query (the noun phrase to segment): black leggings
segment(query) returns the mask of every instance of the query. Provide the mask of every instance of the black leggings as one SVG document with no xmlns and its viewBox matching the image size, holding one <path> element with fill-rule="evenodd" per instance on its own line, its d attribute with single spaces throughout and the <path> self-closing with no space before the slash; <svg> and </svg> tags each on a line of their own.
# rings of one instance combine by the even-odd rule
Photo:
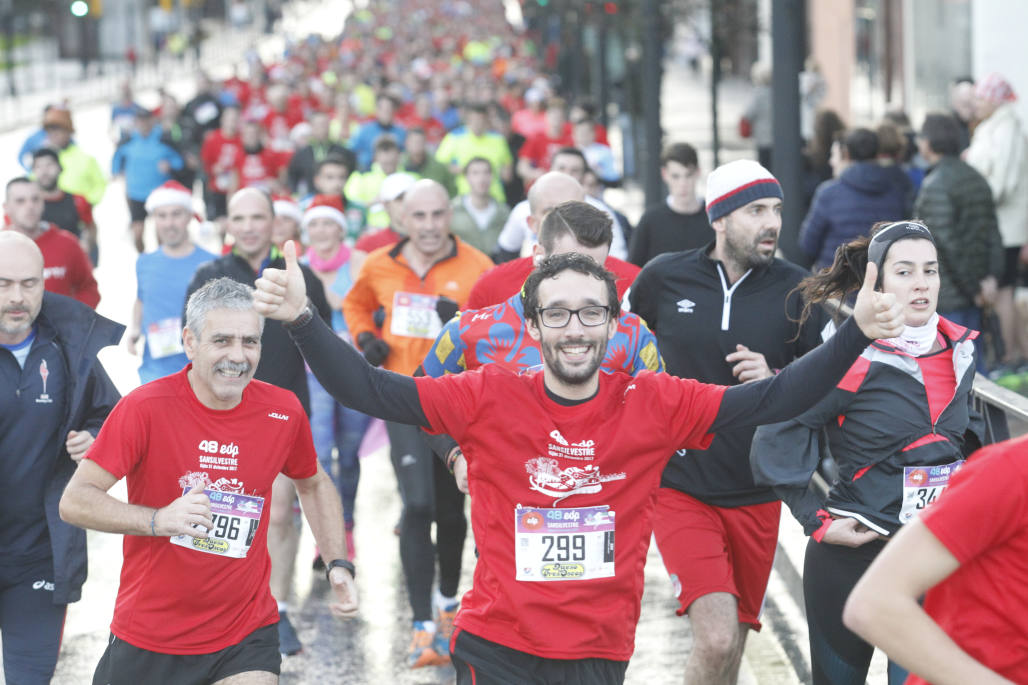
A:
<svg viewBox="0 0 1028 685">
<path fill-rule="evenodd" d="M 439 560 L 440 592 L 445 596 L 456 596 L 459 583 L 463 548 L 467 530 L 467 522 L 464 512 L 464 495 L 457 488 L 453 477 L 431 450 L 419 428 L 405 424 L 387 422 L 391 458 L 397 479 L 403 507 L 400 531 L 400 556 L 415 621 L 433 620 L 432 589 L 435 573 L 436 554 Z M 432 543 L 431 529 L 434 520 L 437 524 L 435 550 Z"/>
<path fill-rule="evenodd" d="M 818 542 L 810 539 L 806 551 L 803 576 L 805 603 L 808 621 L 813 680 L 814 685 L 864 685 L 874 650 L 873 646 L 851 631 L 843 623 L 842 618 L 844 605 L 854 586 L 880 551 L 884 548 L 884 541 L 874 541 L 856 548 Z M 889 685 L 902 685 L 907 675 L 900 666 L 889 662 Z"/>
</svg>

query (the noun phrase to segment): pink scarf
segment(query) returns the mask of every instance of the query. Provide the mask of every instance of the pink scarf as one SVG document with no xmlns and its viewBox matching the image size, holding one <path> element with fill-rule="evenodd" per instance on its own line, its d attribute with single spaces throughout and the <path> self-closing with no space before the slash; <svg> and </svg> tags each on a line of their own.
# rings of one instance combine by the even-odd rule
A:
<svg viewBox="0 0 1028 685">
<path fill-rule="evenodd" d="M 333 273 L 338 271 L 349 259 L 352 251 L 344 244 L 340 244 L 339 248 L 335 256 L 329 259 L 324 259 L 317 254 L 313 248 L 309 247 L 306 254 L 309 265 L 313 270 L 324 273 Z"/>
</svg>

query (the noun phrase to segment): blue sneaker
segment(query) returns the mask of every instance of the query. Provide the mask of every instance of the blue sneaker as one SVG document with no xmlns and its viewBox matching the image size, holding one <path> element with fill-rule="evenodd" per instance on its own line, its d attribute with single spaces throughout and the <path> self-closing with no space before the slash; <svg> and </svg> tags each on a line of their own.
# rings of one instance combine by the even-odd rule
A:
<svg viewBox="0 0 1028 685">
<path fill-rule="evenodd" d="M 285 611 L 279 612 L 278 632 L 279 638 L 279 650 L 282 655 L 287 656 L 291 656 L 299 653 L 304 649 L 294 628 Z"/>
<path fill-rule="evenodd" d="M 424 622 L 414 621 L 412 640 L 408 652 L 408 664 L 411 669 L 421 668 L 427 666 L 437 666 L 449 663 L 449 650 L 445 650 L 441 656 L 434 647 L 437 633 L 427 630 Z"/>
</svg>

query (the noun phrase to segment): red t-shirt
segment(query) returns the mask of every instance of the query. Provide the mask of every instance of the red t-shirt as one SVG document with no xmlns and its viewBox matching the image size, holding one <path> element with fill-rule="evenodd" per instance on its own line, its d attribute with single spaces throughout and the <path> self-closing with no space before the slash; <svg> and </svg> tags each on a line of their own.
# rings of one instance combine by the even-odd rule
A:
<svg viewBox="0 0 1028 685">
<path fill-rule="evenodd" d="M 425 133 L 425 138 L 428 144 L 433 145 L 438 145 L 446 134 L 446 130 L 442 123 L 434 117 L 420 118 L 415 112 L 411 112 L 408 116 L 396 116 L 397 123 L 408 131 L 413 128 L 421 128 Z"/>
<path fill-rule="evenodd" d="M 100 299 L 97 283 L 92 272 L 92 265 L 77 238 L 71 233 L 48 223 L 49 228 L 34 240 L 44 256 L 44 288 L 48 291 L 72 297 L 95 309 Z"/>
<path fill-rule="evenodd" d="M 524 257 L 497 265 L 481 276 L 472 288 L 467 305 L 467 309 L 480 309 L 504 302 L 513 295 L 520 292 L 525 281 L 533 269 L 533 261 L 531 257 Z M 623 297 L 626 291 L 640 271 L 639 267 L 614 257 L 608 257 L 603 265 L 617 277 L 616 286 L 619 298 Z"/>
<path fill-rule="evenodd" d="M 395 231 L 391 227 L 387 227 L 365 234 L 358 239 L 354 245 L 354 249 L 360 251 L 368 253 L 376 249 L 389 245 L 394 245 L 405 237 Z"/>
<path fill-rule="evenodd" d="M 212 190 L 219 193 L 227 193 L 233 190 L 232 183 L 235 174 L 242 165 L 245 155 L 240 137 L 237 135 L 231 138 L 225 138 L 221 131 L 216 129 L 207 134 L 201 148 L 201 159 L 204 169 L 208 176 Z"/>
<path fill-rule="evenodd" d="M 519 375 L 494 363 L 479 369 L 439 378 L 415 377 L 421 405 L 433 432 L 447 433 L 459 443 L 467 460 L 474 534 L 479 553 L 472 588 L 464 594 L 455 625 L 488 640 L 546 658 L 568 659 L 597 658 L 628 660 L 632 655 L 655 505 L 662 470 L 676 448 L 707 449 L 713 437 L 708 431 L 717 413 L 725 387 L 645 371 L 634 377 L 621 373 L 599 374 L 599 391 L 592 399 L 572 407 L 556 403 L 545 392 L 542 372 Z"/>
<path fill-rule="evenodd" d="M 552 158 L 555 152 L 564 147 L 573 147 L 573 142 L 569 134 L 565 133 L 557 138 L 551 138 L 548 133 L 544 132 L 528 139 L 519 152 L 519 158 L 529 160 L 537 168 L 543 171 L 549 171 Z"/>
<path fill-rule="evenodd" d="M 254 379 L 244 390 L 242 402 L 234 410 L 216 411 L 203 406 L 197 399 L 187 380 L 188 368 L 142 386 L 121 400 L 107 419 L 87 457 L 117 478 L 127 477 L 128 502 L 154 508 L 166 506 L 182 495 L 187 485 L 201 479 L 209 490 L 264 499 L 250 548 L 244 558 L 232 558 L 179 546 L 166 537 L 124 535 L 124 559 L 111 633 L 139 648 L 170 654 L 195 654 L 215 652 L 240 642 L 246 635 L 277 620 L 277 605 L 269 590 L 270 563 L 266 543 L 272 482 L 279 472 L 297 480 L 310 477 L 317 472 L 317 460 L 306 415 L 294 393 Z"/>
<path fill-rule="evenodd" d="M 974 455 L 952 478 L 949 486 L 936 503 L 921 514 L 920 520 L 959 561 L 962 566 L 926 594 L 924 608 L 947 634 L 969 655 L 1013 682 L 1028 684 L 1028 519 L 1028 437 L 985 447 Z M 907 685 L 927 685 L 923 679 L 913 675 L 907 679 Z"/>
<path fill-rule="evenodd" d="M 288 166 L 292 153 L 288 151 L 275 150 L 270 148 L 262 148 L 259 153 L 243 153 L 241 164 L 238 168 L 240 187 L 258 187 L 270 191 L 279 179 L 281 171 Z"/>
</svg>

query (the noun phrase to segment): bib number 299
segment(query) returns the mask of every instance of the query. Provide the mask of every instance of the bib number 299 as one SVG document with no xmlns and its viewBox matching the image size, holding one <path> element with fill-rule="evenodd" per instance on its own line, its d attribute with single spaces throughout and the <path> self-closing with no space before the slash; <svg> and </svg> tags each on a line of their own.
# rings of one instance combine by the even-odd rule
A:
<svg viewBox="0 0 1028 685">
<path fill-rule="evenodd" d="M 542 542 L 546 547 L 541 560 L 548 562 L 584 561 L 586 553 L 585 535 L 577 534 L 575 535 L 542 535 Z"/>
</svg>

